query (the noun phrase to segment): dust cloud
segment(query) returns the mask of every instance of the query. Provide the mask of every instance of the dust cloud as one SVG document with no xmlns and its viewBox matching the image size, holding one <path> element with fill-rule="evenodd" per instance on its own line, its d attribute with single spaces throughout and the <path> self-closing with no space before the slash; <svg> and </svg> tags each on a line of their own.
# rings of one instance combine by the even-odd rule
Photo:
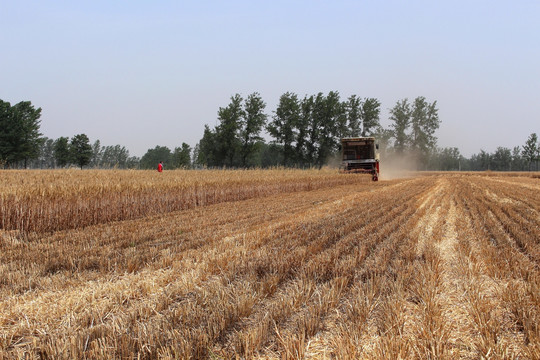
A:
<svg viewBox="0 0 540 360">
<path fill-rule="evenodd" d="M 390 180 L 402 178 L 408 178 L 418 176 L 419 161 L 418 161 L 416 156 L 412 154 L 403 154 L 399 155 L 395 154 L 389 154 L 385 156 L 381 156 L 380 165 L 379 181 Z M 327 157 L 326 162 L 324 167 L 330 169 L 340 169 L 341 160 L 341 154 Z"/>
<path fill-rule="evenodd" d="M 417 176 L 418 162 L 415 156 L 403 154 L 401 155 L 392 154 L 394 155 L 382 157 L 380 162 L 379 177 L 380 180 L 391 180 L 400 178 L 404 178 Z"/>
<path fill-rule="evenodd" d="M 332 155 L 327 157 L 325 164 L 325 166 L 331 169 L 339 169 L 342 161 L 341 156 L 341 154 L 337 153 L 339 154 Z"/>
</svg>

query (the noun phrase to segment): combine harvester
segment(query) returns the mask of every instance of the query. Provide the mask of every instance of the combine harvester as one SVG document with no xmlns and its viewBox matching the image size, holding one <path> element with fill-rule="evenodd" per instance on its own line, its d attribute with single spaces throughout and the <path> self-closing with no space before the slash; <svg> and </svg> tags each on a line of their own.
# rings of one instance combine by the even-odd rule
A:
<svg viewBox="0 0 540 360">
<path fill-rule="evenodd" d="M 375 137 L 350 137 L 341 139 L 342 159 L 340 171 L 346 173 L 368 173 L 372 175 L 372 181 L 378 181 L 379 175 L 379 155 L 378 151 L 379 147 L 375 142 Z"/>
</svg>

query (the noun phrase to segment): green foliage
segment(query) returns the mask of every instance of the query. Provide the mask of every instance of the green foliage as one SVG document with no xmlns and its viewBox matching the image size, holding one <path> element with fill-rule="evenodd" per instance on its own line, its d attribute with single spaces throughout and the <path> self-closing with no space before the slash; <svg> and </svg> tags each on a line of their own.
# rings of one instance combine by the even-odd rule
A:
<svg viewBox="0 0 540 360">
<path fill-rule="evenodd" d="M 461 170 L 462 165 L 465 161 L 464 157 L 460 153 L 459 149 L 455 147 L 446 147 L 448 148 L 439 149 L 434 153 L 430 159 L 429 169 L 433 170 L 450 171 L 457 171 Z"/>
<path fill-rule="evenodd" d="M 504 147 L 497 147 L 495 152 L 491 153 L 481 150 L 479 154 L 474 154 L 468 159 L 463 159 L 462 165 L 462 170 L 479 171 L 491 170 L 494 171 L 521 171 L 528 170 L 526 159 L 522 155 L 521 148 L 517 146 L 512 149 Z"/>
<path fill-rule="evenodd" d="M 435 149 L 436 143 L 435 131 L 439 128 L 440 121 L 438 115 L 438 110 L 436 107 L 436 100 L 431 104 L 427 103 L 425 97 L 417 97 L 414 102 L 412 108 L 410 124 L 411 124 L 410 145 L 410 149 L 424 158 L 428 156 L 431 150 Z"/>
<path fill-rule="evenodd" d="M 13 132 L 13 118 L 10 103 L 0 100 L 0 164 L 8 167 L 10 162 L 13 161 L 14 149 L 12 144 Z"/>
<path fill-rule="evenodd" d="M 54 140 L 45 137 L 43 143 L 40 148 L 39 159 L 39 168 L 55 168 L 54 149 Z"/>
<path fill-rule="evenodd" d="M 216 134 L 205 123 L 203 136 L 197 145 L 197 153 L 195 157 L 195 163 L 200 166 L 209 167 L 217 166 L 217 158 L 216 153 L 218 152 L 217 148 L 216 139 Z"/>
<path fill-rule="evenodd" d="M 102 168 L 106 169 L 117 168 L 121 169 L 130 168 L 137 168 L 139 164 L 139 159 L 136 157 L 129 157 L 129 150 L 124 146 L 119 145 L 109 146 L 101 146 L 100 140 L 97 140 L 91 145 L 92 153 L 89 166 L 96 168 Z"/>
<path fill-rule="evenodd" d="M 538 137 L 536 133 L 532 133 L 527 140 L 523 148 L 522 152 L 523 158 L 528 162 L 528 166 L 529 172 L 531 169 L 532 162 L 537 163 L 540 157 L 540 144 L 538 144 Z"/>
<path fill-rule="evenodd" d="M 103 150 L 101 146 L 100 140 L 96 140 L 92 146 L 92 155 L 90 163 L 90 166 L 98 168 L 101 164 L 101 162 L 103 154 Z"/>
<path fill-rule="evenodd" d="M 295 141 L 296 143 L 294 152 L 295 154 L 295 161 L 297 165 L 304 166 L 310 163 L 310 158 L 308 155 L 308 135 L 312 120 L 314 104 L 314 96 L 305 96 L 300 103 L 300 114 L 297 120 L 296 127 L 296 136 Z"/>
<path fill-rule="evenodd" d="M 409 105 L 408 99 L 404 99 L 397 102 L 395 106 L 390 110 L 390 119 L 393 123 L 391 124 L 392 132 L 393 130 L 392 136 L 395 140 L 394 141 L 394 148 L 397 154 L 402 154 L 405 152 L 407 144 L 407 139 L 408 137 L 406 132 L 410 124 L 411 112 L 410 103 Z"/>
<path fill-rule="evenodd" d="M 10 103 L 0 100 L 0 161 L 7 167 L 22 161 L 25 169 L 29 160 L 37 158 L 43 141 L 39 132 L 40 124 L 41 108 L 34 108 L 30 101 L 23 101 L 11 106 Z"/>
<path fill-rule="evenodd" d="M 317 128 L 317 140 L 318 146 L 314 164 L 321 168 L 326 162 L 338 149 L 339 142 L 338 133 L 344 133 L 340 130 L 338 125 L 342 123 L 340 119 L 344 116 L 338 92 L 331 91 L 326 97 L 320 92 L 315 99 L 313 118 L 313 126 Z"/>
<path fill-rule="evenodd" d="M 440 124 L 436 102 L 428 103 L 424 97 L 417 97 L 414 101 L 412 105 L 405 99 L 398 101 L 394 107 L 390 110 L 390 116 L 392 132 L 392 137 L 394 140 L 394 152 L 400 155 L 406 154 L 416 159 L 417 164 L 426 169 L 429 165 L 432 157 L 436 155 L 436 149 L 437 139 L 434 135 Z"/>
<path fill-rule="evenodd" d="M 344 104 L 347 118 L 347 128 L 346 132 L 343 137 L 356 137 L 361 134 L 362 118 L 362 102 L 360 98 L 355 95 L 351 95 L 348 99 L 346 103 Z"/>
<path fill-rule="evenodd" d="M 283 162 L 283 150 L 282 146 L 274 143 L 267 144 L 263 142 L 259 142 L 258 150 L 255 156 L 258 158 L 258 162 L 262 168 L 275 167 L 280 166 Z"/>
<path fill-rule="evenodd" d="M 511 170 L 514 171 L 519 171 L 523 169 L 524 167 L 524 161 L 521 155 L 521 150 L 520 146 L 515 146 L 512 150 L 512 165 Z"/>
<path fill-rule="evenodd" d="M 275 139 L 275 143 L 283 145 L 283 163 L 285 166 L 290 165 L 290 161 L 294 156 L 294 151 L 293 144 L 296 134 L 296 130 L 295 130 L 300 118 L 300 106 L 297 95 L 293 93 L 287 92 L 280 97 L 279 103 L 271 122 L 268 124 L 267 129 L 270 135 Z"/>
<path fill-rule="evenodd" d="M 132 156 L 128 158 L 126 164 L 126 168 L 131 169 L 136 169 L 140 167 L 140 159 L 136 156 Z"/>
<path fill-rule="evenodd" d="M 305 158 L 305 162 L 310 166 L 314 164 L 316 160 L 319 147 L 320 121 L 318 116 L 316 116 L 317 111 L 317 107 L 320 107 L 321 100 L 322 94 L 320 93 L 316 96 L 312 96 L 312 105 L 310 117 L 308 122 L 307 135 L 307 141 L 305 146 L 306 150 Z"/>
<path fill-rule="evenodd" d="M 490 165 L 491 155 L 485 151 L 483 150 L 481 150 L 479 156 L 478 154 L 478 159 L 481 171 L 482 170 L 488 170 L 490 169 Z"/>
<path fill-rule="evenodd" d="M 254 93 L 249 95 L 244 104 L 244 116 L 241 122 L 242 127 L 240 131 L 241 145 L 241 150 L 242 166 L 247 167 L 249 158 L 254 153 L 257 142 L 262 140 L 260 133 L 266 122 L 267 116 L 264 111 L 266 104 L 258 93 Z"/>
<path fill-rule="evenodd" d="M 218 115 L 218 119 L 220 122 L 215 131 L 219 150 L 217 154 L 219 162 L 231 167 L 234 166 L 234 161 L 240 147 L 239 133 L 241 128 L 241 121 L 245 113 L 242 107 L 242 97 L 238 94 L 231 97 L 231 102 L 226 108 L 219 108 Z"/>
<path fill-rule="evenodd" d="M 267 116 L 264 112 L 266 105 L 259 94 L 255 92 L 248 96 L 245 100 L 238 94 L 231 97 L 231 101 L 227 107 L 219 108 L 218 115 L 219 124 L 212 130 L 209 126 L 205 125 L 203 137 L 196 146 L 194 153 L 194 163 L 198 166 L 220 167 L 225 166 L 233 167 L 238 166 L 260 166 L 257 154 L 262 140 L 261 133 L 266 123 Z"/>
<path fill-rule="evenodd" d="M 510 149 L 505 147 L 498 147 L 494 153 L 491 157 L 491 170 L 498 171 L 510 171 L 512 167 L 511 168 L 512 158 L 512 154 Z"/>
<path fill-rule="evenodd" d="M 341 102 L 339 97 L 339 93 L 335 92 L 331 92 L 332 96 L 331 101 L 338 101 L 332 105 L 334 105 L 333 113 L 333 119 L 331 119 L 334 136 L 337 140 L 336 145 L 337 147 L 340 143 L 339 139 L 347 137 L 350 132 L 349 126 L 349 118 L 347 112 L 347 102 Z"/>
<path fill-rule="evenodd" d="M 380 126 L 380 102 L 374 98 L 360 98 L 354 95 L 342 102 L 337 91 L 332 91 L 327 94 L 306 95 L 300 102 L 296 94 L 289 92 L 282 95 L 271 122 L 267 124 L 266 105 L 259 93 L 252 93 L 245 100 L 238 94 L 232 96 L 230 104 L 218 111 L 219 124 L 213 129 L 205 125 L 203 137 L 193 150 L 193 163 L 197 166 L 255 166 L 264 167 L 284 165 L 305 167 L 320 166 L 339 151 L 339 138 L 351 136 L 374 136 L 377 140 L 382 158 L 407 152 L 416 156 L 423 168 L 436 170 L 477 170 L 514 171 L 538 169 L 540 157 L 540 145 L 536 133 L 532 133 L 522 147 L 517 146 L 512 149 L 499 146 L 493 154 L 483 150 L 466 160 L 456 147 L 437 149 L 435 133 L 440 124 L 436 100 L 431 104 L 423 97 L 417 97 L 412 104 L 406 99 L 400 100 L 390 111 L 391 126 L 387 130 Z M 0 100 L 0 165 L 7 167 L 28 165 L 43 168 L 63 167 L 73 162 L 82 168 L 87 165 L 103 168 L 140 168 L 154 169 L 161 160 L 170 168 L 191 167 L 191 147 L 185 143 L 175 148 L 173 153 L 166 147 L 157 146 L 147 151 L 143 158 L 129 157 L 129 152 L 124 146 L 101 146 L 99 139 L 91 147 L 85 134 L 73 136 L 70 144 L 68 137 L 61 137 L 55 140 L 43 138 L 39 132 L 41 109 L 35 109 L 28 100 L 12 106 L 7 102 Z M 273 140 L 267 145 L 261 135 L 263 129 L 267 130 Z"/>
<path fill-rule="evenodd" d="M 70 163 L 71 157 L 69 146 L 69 139 L 66 137 L 60 137 L 54 141 L 53 148 L 54 157 L 56 161 L 57 166 L 61 167 L 65 167 L 66 165 Z"/>
<path fill-rule="evenodd" d="M 380 101 L 368 97 L 364 101 L 354 95 L 342 103 L 338 91 L 331 91 L 326 95 L 320 93 L 315 96 L 305 96 L 301 101 L 295 93 L 287 92 L 280 97 L 278 105 L 270 122 L 266 124 L 267 116 L 263 113 L 266 105 L 258 93 L 250 94 L 241 109 L 242 97 L 238 94 L 230 98 L 231 102 L 227 107 L 219 109 L 218 114 L 219 125 L 212 130 L 206 124 L 203 136 L 196 148 L 195 163 L 199 166 L 264 166 L 275 163 L 275 159 L 280 159 L 280 165 L 289 166 L 322 166 L 339 151 L 340 137 L 359 136 L 364 125 L 364 132 L 370 134 L 379 130 Z M 260 148 L 264 143 L 260 134 L 264 127 L 272 139 L 271 143 L 277 146 Z M 277 150 L 281 151 L 278 157 L 274 156 L 272 161 L 264 162 L 262 155 Z"/>
<path fill-rule="evenodd" d="M 362 123 L 363 125 L 362 136 L 372 136 L 374 132 L 380 125 L 380 107 L 381 103 L 377 99 L 373 98 L 365 98 L 362 104 L 361 111 Z"/>
<path fill-rule="evenodd" d="M 142 157 L 140 161 L 140 165 L 141 169 L 156 169 L 160 161 L 164 161 L 163 162 L 165 170 L 171 163 L 171 158 L 172 156 L 171 151 L 168 147 L 162 146 L 156 146 L 156 147 L 147 151 Z"/>
<path fill-rule="evenodd" d="M 70 142 L 69 151 L 72 159 L 74 163 L 78 165 L 81 169 L 90 163 L 93 154 L 89 139 L 86 134 L 78 134 L 73 137 Z"/>
<path fill-rule="evenodd" d="M 176 147 L 172 155 L 172 164 L 174 168 L 186 168 L 186 169 L 191 167 L 191 148 L 188 144 L 184 142 L 181 147 Z"/>
<path fill-rule="evenodd" d="M 112 146 L 105 146 L 101 148 L 100 154 L 100 158 L 99 167 L 104 168 L 126 168 L 129 157 L 129 152 L 124 146 L 118 145 Z M 95 143 L 92 152 L 94 157 L 95 151 Z"/>
</svg>

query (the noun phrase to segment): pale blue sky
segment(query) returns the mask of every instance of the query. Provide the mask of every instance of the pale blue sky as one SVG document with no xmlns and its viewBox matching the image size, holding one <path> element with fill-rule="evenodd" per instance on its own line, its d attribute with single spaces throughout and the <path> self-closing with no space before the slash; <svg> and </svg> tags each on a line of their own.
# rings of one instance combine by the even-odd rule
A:
<svg viewBox="0 0 540 360">
<path fill-rule="evenodd" d="M 202 136 L 204 124 L 216 125 L 218 108 L 228 105 L 230 96 L 239 92 L 243 97 L 257 90 L 267 103 L 267 113 L 271 115 L 281 95 L 289 90 L 303 96 L 334 90 L 339 92 L 343 100 L 352 95 L 378 98 L 382 104 L 381 123 L 388 127 L 388 111 L 399 99 L 425 96 L 429 102 L 437 100 L 442 124 L 437 133 L 440 147 L 458 147 L 466 157 L 483 149 L 490 152 L 498 146 L 511 147 L 524 144 L 530 132 L 540 133 L 540 1 L 181 1 L 0 1 L 0 99 L 14 103 L 27 99 L 43 109 L 41 129 L 44 135 L 53 138 L 86 133 L 92 142 L 99 138 L 104 145 L 122 144 L 138 157 L 157 144 L 173 148 L 185 141 L 193 147 Z"/>
</svg>

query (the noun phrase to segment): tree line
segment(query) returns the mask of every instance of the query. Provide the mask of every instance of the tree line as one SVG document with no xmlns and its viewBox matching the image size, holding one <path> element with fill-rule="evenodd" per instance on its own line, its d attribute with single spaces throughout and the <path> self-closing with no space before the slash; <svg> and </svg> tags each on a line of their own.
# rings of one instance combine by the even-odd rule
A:
<svg viewBox="0 0 540 360">
<path fill-rule="evenodd" d="M 280 97 L 278 105 L 271 118 L 265 112 L 266 104 L 256 91 L 244 99 L 238 94 L 231 97 L 229 105 L 218 110 L 218 124 L 212 129 L 206 124 L 203 136 L 195 148 L 195 162 L 204 166 L 217 167 L 225 166 L 232 167 L 269 166 L 320 167 L 335 159 L 340 150 L 340 139 L 344 137 L 359 136 L 374 136 L 383 140 L 386 147 L 393 140 L 395 151 L 401 153 L 409 149 L 413 149 L 425 157 L 435 147 L 436 139 L 433 134 L 440 124 L 436 102 L 430 103 L 423 97 L 417 97 L 411 106 L 406 99 L 398 103 L 392 111 L 393 129 L 384 129 L 380 123 L 380 100 L 373 98 L 362 98 L 356 95 L 351 95 L 345 100 L 341 100 L 339 92 L 331 91 L 327 94 L 306 95 L 302 99 L 295 93 L 287 92 Z M 268 144 L 264 142 L 261 135 L 264 129 L 272 139 Z"/>
<path fill-rule="evenodd" d="M 52 139 L 44 137 L 39 150 L 39 155 L 30 162 L 30 167 L 44 169 L 61 168 L 73 165 L 80 167 L 105 168 L 138 168 L 139 158 L 129 156 L 129 152 L 125 147 L 120 145 L 108 146 L 101 146 L 100 141 L 96 140 L 92 145 L 86 134 L 78 134 L 71 138 L 65 137 L 60 137 L 57 139 Z"/>
<path fill-rule="evenodd" d="M 9 102 L 0 100 L 0 164 L 7 168 L 51 168 L 71 166 L 99 168 L 129 168 L 152 169 L 162 160 L 167 169 L 217 167 L 239 168 L 280 166 L 306 168 L 311 167 L 321 167 L 330 162 L 339 161 L 340 138 L 354 136 L 374 136 L 379 142 L 382 160 L 405 156 L 412 160 L 420 170 L 483 170 L 506 171 L 538 170 L 540 147 L 537 135 L 533 132 L 523 146 L 517 146 L 512 149 L 500 147 L 492 154 L 483 151 L 468 158 L 461 155 L 458 148 L 438 148 L 435 133 L 440 125 L 436 101 L 430 102 L 420 95 L 412 101 L 404 99 L 398 101 L 389 111 L 390 126 L 384 129 L 380 123 L 381 102 L 377 99 L 352 95 L 342 101 L 338 91 L 331 91 L 326 94 L 307 95 L 300 97 L 292 92 L 284 92 L 271 116 L 266 113 L 266 103 L 257 91 L 244 98 L 239 94 L 231 96 L 229 105 L 218 109 L 216 127 L 204 126 L 203 136 L 193 149 L 185 142 L 172 150 L 160 145 L 148 150 L 141 158 L 129 155 L 129 151 L 122 145 L 102 146 L 98 139 L 92 144 L 85 134 L 50 139 L 39 133 L 41 108 L 36 108 L 27 100 L 12 106 Z M 271 140 L 265 141 L 265 135 Z"/>
<path fill-rule="evenodd" d="M 432 169 L 440 170 L 469 171 L 484 171 L 488 170 L 495 171 L 539 171 L 540 153 L 540 143 L 536 133 L 531 133 L 523 146 L 514 146 L 512 149 L 504 147 L 497 147 L 495 151 L 491 153 L 481 150 L 478 154 L 473 154 L 469 159 L 462 156 L 457 148 L 450 148 L 440 149 L 434 154 L 431 166 Z"/>
<path fill-rule="evenodd" d="M 125 146 L 117 145 L 102 146 L 99 139 L 91 144 L 86 134 L 79 134 L 71 138 L 61 137 L 57 139 L 43 138 L 39 146 L 38 155 L 27 163 L 28 167 L 44 169 L 61 168 L 73 166 L 106 169 L 153 169 L 161 160 L 166 164 L 168 169 L 187 168 L 192 167 L 191 148 L 188 144 L 184 143 L 173 151 L 162 145 L 148 150 L 142 158 L 130 155 L 129 151 Z"/>
</svg>

